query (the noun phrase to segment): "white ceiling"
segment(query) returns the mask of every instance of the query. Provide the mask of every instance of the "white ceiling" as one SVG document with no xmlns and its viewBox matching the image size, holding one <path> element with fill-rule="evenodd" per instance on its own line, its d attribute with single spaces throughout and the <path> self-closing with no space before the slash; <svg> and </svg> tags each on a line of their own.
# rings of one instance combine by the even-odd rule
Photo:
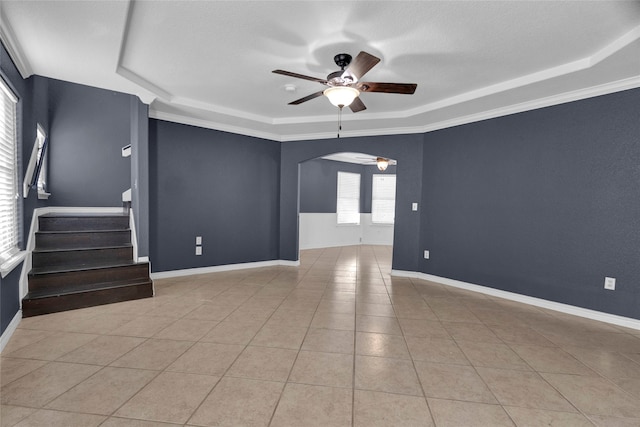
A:
<svg viewBox="0 0 640 427">
<path fill-rule="evenodd" d="M 365 76 L 364 81 L 418 83 L 415 95 L 365 93 L 360 96 L 368 109 L 355 114 L 345 108 L 341 136 L 417 133 L 640 86 L 640 1 L 188 1 L 43 1 L 1 0 L 0 5 L 0 37 L 25 78 L 34 74 L 138 95 L 149 106 L 152 117 L 281 141 L 336 137 L 338 111 L 324 96 L 293 107 L 286 103 L 323 89 L 321 84 L 271 73 L 276 68 L 321 78 L 337 69 L 332 56 L 343 51 L 354 56 L 363 49 L 383 60 Z M 295 85 L 296 93 L 286 92 L 285 85 Z"/>
</svg>

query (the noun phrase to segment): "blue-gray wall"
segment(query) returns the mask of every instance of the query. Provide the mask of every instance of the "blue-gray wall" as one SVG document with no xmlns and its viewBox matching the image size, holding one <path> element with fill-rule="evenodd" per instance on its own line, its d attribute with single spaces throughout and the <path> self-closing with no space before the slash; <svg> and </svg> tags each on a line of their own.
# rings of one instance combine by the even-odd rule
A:
<svg viewBox="0 0 640 427">
<path fill-rule="evenodd" d="M 139 231 L 142 257 L 146 246 L 155 272 L 277 259 L 298 260 L 298 212 L 325 208 L 306 205 L 306 161 L 337 152 L 370 152 L 398 160 L 393 269 L 421 272 L 640 319 L 640 263 L 638 256 L 640 241 L 640 88 L 420 135 L 398 135 L 281 143 L 145 118 L 148 108 L 133 96 L 34 76 L 23 80 L 4 49 L 0 49 L 0 71 L 19 96 L 19 121 L 20 167 L 24 169 L 34 141 L 36 121 L 44 125 L 50 135 L 49 181 L 52 197 L 48 202 L 38 201 L 34 192 L 21 202 L 24 237 L 35 208 L 47 204 L 65 206 L 121 206 L 121 193 L 137 182 L 135 214 L 142 225 Z M 0 281 L 0 331 L 4 330 L 19 308 L 18 268 Z M 617 278 L 617 290 L 612 292 L 602 289 L 605 275 Z M 196 234 L 204 236 L 203 256 L 194 256 Z M 121 158 L 119 148 L 132 142 L 134 158 Z M 431 250 L 431 260 L 422 259 L 422 250 Z M 410 211 L 412 202 L 419 202 L 419 212 Z"/>
<path fill-rule="evenodd" d="M 401 135 L 290 142 L 282 143 L 280 186 L 280 259 L 287 260 L 298 260 L 299 163 L 337 152 L 356 152 L 371 153 L 398 160 L 396 172 L 396 221 L 394 232 L 393 268 L 398 270 L 419 271 L 419 250 L 420 220 L 419 213 L 411 211 L 411 203 L 420 201 L 422 186 L 422 148 L 424 135 Z"/>
<path fill-rule="evenodd" d="M 122 193 L 131 187 L 131 159 L 122 157 L 120 149 L 130 143 L 132 123 L 131 103 L 135 96 L 57 80 L 49 79 L 48 85 L 49 91 L 50 126 L 49 133 L 49 184 L 50 192 L 49 205 L 54 206 L 89 207 L 115 207 L 122 206 Z"/>
<path fill-rule="evenodd" d="M 149 132 L 150 172 L 150 252 L 153 272 L 278 259 L 280 144 L 276 142 L 157 120 L 150 120 Z M 203 255 L 195 256 L 195 236 L 203 236 Z"/>
<path fill-rule="evenodd" d="M 425 134 L 420 240 L 422 249 L 430 249 L 430 260 L 421 260 L 420 271 L 436 275 L 633 318 L 640 317 L 640 90 L 635 89 Z M 605 276 L 616 277 L 618 286 L 614 292 L 603 289 Z"/>
<path fill-rule="evenodd" d="M 360 190 L 361 200 L 360 213 L 371 213 L 372 185 L 372 175 L 377 174 L 395 174 L 396 166 L 389 166 L 385 172 L 379 171 L 376 166 L 355 164 L 323 159 L 313 159 L 300 164 L 300 213 L 336 213 L 337 205 L 337 171 L 357 173 L 361 175 L 361 186 Z"/>
</svg>

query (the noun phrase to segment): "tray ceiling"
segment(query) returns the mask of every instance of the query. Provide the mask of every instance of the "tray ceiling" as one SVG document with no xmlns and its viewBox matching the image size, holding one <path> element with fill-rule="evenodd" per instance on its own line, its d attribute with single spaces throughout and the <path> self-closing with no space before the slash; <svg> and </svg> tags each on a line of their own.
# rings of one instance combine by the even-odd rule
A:
<svg viewBox="0 0 640 427">
<path fill-rule="evenodd" d="M 336 69 L 332 56 L 343 51 L 355 56 L 362 49 L 383 59 L 367 75 L 365 80 L 418 83 L 415 95 L 367 93 L 361 95 L 368 109 L 355 114 L 345 109 L 341 137 L 423 132 L 640 86 L 640 3 L 635 1 L 515 1 L 511 2 L 299 1 L 38 1 L 4 0 L 0 3 L 0 36 L 24 78 L 33 74 L 137 95 L 150 106 L 151 117 L 281 141 L 336 137 L 338 111 L 324 96 L 294 107 L 286 103 L 324 88 L 320 84 L 270 73 L 276 68 L 323 78 Z"/>
</svg>

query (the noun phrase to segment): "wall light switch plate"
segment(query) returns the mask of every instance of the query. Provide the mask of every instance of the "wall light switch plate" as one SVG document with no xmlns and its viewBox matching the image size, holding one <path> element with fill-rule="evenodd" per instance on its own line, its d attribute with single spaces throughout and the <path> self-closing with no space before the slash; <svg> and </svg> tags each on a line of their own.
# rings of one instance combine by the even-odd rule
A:
<svg viewBox="0 0 640 427">
<path fill-rule="evenodd" d="M 429 259 L 430 255 L 430 252 L 428 250 L 424 250 L 424 259 Z"/>
<path fill-rule="evenodd" d="M 608 290 L 615 290 L 616 283 L 616 279 L 614 278 L 609 277 L 605 277 L 604 288 Z"/>
<path fill-rule="evenodd" d="M 196 245 L 202 245 L 202 236 L 196 236 Z"/>
<path fill-rule="evenodd" d="M 195 255 L 199 256 L 202 255 L 202 247 L 200 246 L 196 246 L 195 251 Z"/>
<path fill-rule="evenodd" d="M 416 202 L 412 203 L 412 211 L 417 211 L 418 209 L 418 203 L 414 203 Z"/>
</svg>

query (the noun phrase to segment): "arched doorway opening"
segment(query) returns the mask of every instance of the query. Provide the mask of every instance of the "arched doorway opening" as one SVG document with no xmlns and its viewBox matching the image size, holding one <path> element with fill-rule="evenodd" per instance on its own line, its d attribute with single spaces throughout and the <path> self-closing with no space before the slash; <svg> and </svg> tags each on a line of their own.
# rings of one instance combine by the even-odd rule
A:
<svg viewBox="0 0 640 427">
<path fill-rule="evenodd" d="M 299 250 L 358 245 L 370 245 L 393 246 L 395 215 L 396 160 L 369 153 L 339 152 L 308 160 L 299 164 L 299 190 L 298 217 L 299 221 L 298 246 Z M 379 165 L 379 159 L 387 160 L 387 164 Z"/>
</svg>

